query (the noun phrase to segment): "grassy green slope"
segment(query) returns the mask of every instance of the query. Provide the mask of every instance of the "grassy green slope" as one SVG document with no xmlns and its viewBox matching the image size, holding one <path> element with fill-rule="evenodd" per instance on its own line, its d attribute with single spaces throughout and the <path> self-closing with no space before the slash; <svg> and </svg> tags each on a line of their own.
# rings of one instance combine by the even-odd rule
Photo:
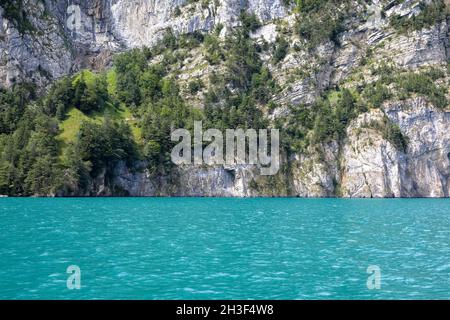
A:
<svg viewBox="0 0 450 320">
<path fill-rule="evenodd" d="M 59 124 L 60 132 L 58 139 L 60 141 L 61 151 L 61 156 L 64 156 L 68 144 L 75 141 L 77 135 L 83 121 L 92 121 L 98 123 L 102 123 L 107 116 L 114 120 L 123 120 L 129 124 L 133 133 L 135 139 L 138 144 L 141 140 L 141 130 L 138 126 L 137 121 L 133 116 L 130 109 L 126 105 L 122 104 L 118 107 L 108 102 L 103 110 L 99 112 L 93 112 L 89 114 L 86 114 L 74 107 L 70 108 L 67 113 L 65 120 Z M 116 74 L 114 69 L 110 69 L 107 74 L 108 91 L 111 96 L 115 96 L 116 84 Z M 90 71 L 86 70 L 81 72 L 82 73 L 87 83 L 94 80 L 96 75 Z M 76 82 L 81 77 L 81 73 L 72 81 Z"/>
</svg>

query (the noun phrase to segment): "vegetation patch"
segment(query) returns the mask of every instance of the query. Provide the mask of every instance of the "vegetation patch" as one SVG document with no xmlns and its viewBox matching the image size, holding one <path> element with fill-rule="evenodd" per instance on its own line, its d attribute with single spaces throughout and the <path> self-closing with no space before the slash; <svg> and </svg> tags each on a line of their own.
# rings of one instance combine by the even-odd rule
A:
<svg viewBox="0 0 450 320">
<path fill-rule="evenodd" d="M 296 30 L 298 35 L 306 40 L 306 43 L 309 48 L 313 48 L 319 45 L 325 41 L 330 40 L 336 43 L 338 34 L 342 32 L 344 21 L 351 9 L 349 11 L 348 1 L 307 0 L 299 0 L 296 5 L 296 9 L 298 13 L 296 17 Z"/>
<path fill-rule="evenodd" d="M 382 134 L 383 139 L 387 140 L 393 145 L 394 145 L 397 150 L 404 152 L 406 152 L 408 146 L 409 140 L 401 131 L 400 127 L 392 122 L 387 116 L 384 116 L 383 120 L 379 121 L 373 121 L 369 123 L 366 127 L 376 130 Z"/>
<path fill-rule="evenodd" d="M 376 81 L 353 88 L 335 87 L 325 92 L 311 105 L 288 106 L 291 112 L 272 121 L 265 115 L 279 106 L 274 98 L 282 90 L 269 69 L 260 58 L 272 53 L 272 64 L 280 63 L 290 51 L 289 40 L 280 34 L 272 48 L 268 43 L 258 43 L 249 36 L 262 25 L 256 16 L 244 12 L 240 15 L 241 25 L 233 29 L 224 40 L 220 39 L 220 24 L 210 35 L 197 32 L 176 37 L 171 30 L 167 30 L 157 45 L 151 48 L 134 49 L 116 56 L 112 68 L 105 72 L 95 73 L 86 70 L 75 75 L 62 78 L 53 84 L 44 96 L 37 98 L 33 86 L 25 84 L 15 86 L 9 90 L 0 90 L 0 194 L 19 195 L 83 195 L 89 193 L 96 178 L 102 176 L 111 190 L 122 190 L 112 183 L 115 167 L 121 161 L 131 166 L 138 160 L 144 161 L 155 176 L 170 176 L 173 165 L 169 156 L 175 143 L 171 141 L 171 132 L 176 128 L 193 129 L 194 120 L 202 120 L 206 128 L 248 128 L 259 129 L 273 126 L 281 129 L 281 144 L 288 153 L 310 152 L 313 147 L 344 139 L 349 123 L 361 113 L 373 108 L 379 108 L 386 100 L 417 95 L 424 96 L 438 108 L 445 109 L 448 105 L 446 88 L 435 84 L 446 78 L 448 70 L 435 68 L 417 72 L 396 70 L 384 65 L 373 71 Z M 347 16 L 346 1 L 322 1 L 303 0 L 295 4 L 299 19 L 296 25 L 297 33 L 313 47 L 330 39 L 335 41 Z M 195 65 L 205 69 L 207 63 L 217 66 L 206 81 L 202 76 L 179 82 L 181 68 L 189 69 L 192 59 L 196 64 L 201 58 L 192 58 L 193 54 L 204 56 L 207 62 Z M 386 119 L 376 125 L 382 134 L 400 150 L 407 150 L 407 141 L 398 127 Z M 282 175 L 253 182 L 254 188 L 271 195 L 270 190 L 277 190 L 274 194 L 289 193 Z M 183 96 L 187 91 L 190 97 L 201 91 L 205 104 L 203 109 L 192 107 Z M 291 73 L 294 78 L 309 78 L 316 70 L 297 69 Z"/>
<path fill-rule="evenodd" d="M 13 1 L 9 0 L 0 0 L 0 6 L 4 11 L 4 17 L 8 19 L 14 26 L 18 30 L 20 34 L 31 33 L 37 31 L 33 25 L 30 21 L 25 8 L 25 4 L 24 0 L 17 0 Z"/>
<path fill-rule="evenodd" d="M 443 0 L 437 0 L 435 1 L 431 1 L 427 4 L 425 1 L 421 1 L 419 5 L 421 10 L 420 13 L 412 17 L 395 15 L 390 18 L 390 25 L 394 28 L 401 33 L 406 33 L 412 31 L 420 30 L 437 24 L 447 19 L 449 13 L 449 9 L 446 5 Z"/>
</svg>

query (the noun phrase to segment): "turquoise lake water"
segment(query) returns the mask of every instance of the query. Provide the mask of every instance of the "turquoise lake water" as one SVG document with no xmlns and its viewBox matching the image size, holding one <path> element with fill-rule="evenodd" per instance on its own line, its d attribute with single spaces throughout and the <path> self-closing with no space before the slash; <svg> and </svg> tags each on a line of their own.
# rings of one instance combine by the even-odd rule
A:
<svg viewBox="0 0 450 320">
<path fill-rule="evenodd" d="M 450 199 L 265 199 L 173 198 L 134 198 L 34 199 L 0 198 L 0 299 L 427 299 L 450 299 Z M 81 289 L 68 290 L 66 268 L 76 264 L 81 270 Z M 367 269 L 372 264 L 381 269 L 380 289 L 369 290 L 367 286 Z"/>
</svg>

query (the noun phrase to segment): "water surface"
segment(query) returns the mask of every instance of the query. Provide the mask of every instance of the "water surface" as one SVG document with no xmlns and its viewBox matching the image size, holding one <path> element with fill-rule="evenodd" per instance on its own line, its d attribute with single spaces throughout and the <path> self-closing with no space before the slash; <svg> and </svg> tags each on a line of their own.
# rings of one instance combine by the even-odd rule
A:
<svg viewBox="0 0 450 320">
<path fill-rule="evenodd" d="M 146 198 L 27 199 L 0 198 L 0 298 L 5 299 L 427 299 L 450 299 L 450 199 L 288 199 Z M 81 270 L 81 290 L 69 290 L 66 285 L 68 265 L 78 265 Z M 367 268 L 370 264 L 381 268 L 381 289 L 372 291 L 367 288 Z"/>
</svg>

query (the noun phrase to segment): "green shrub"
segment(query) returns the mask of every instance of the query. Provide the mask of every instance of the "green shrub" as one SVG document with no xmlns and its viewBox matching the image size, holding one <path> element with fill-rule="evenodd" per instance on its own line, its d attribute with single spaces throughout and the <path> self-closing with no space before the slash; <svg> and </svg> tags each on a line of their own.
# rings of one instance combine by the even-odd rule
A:
<svg viewBox="0 0 450 320">
<path fill-rule="evenodd" d="M 298 1 L 299 14 L 296 18 L 296 29 L 298 34 L 306 40 L 309 48 L 313 48 L 327 40 L 331 40 L 337 43 L 337 36 L 343 29 L 343 22 L 348 12 L 346 9 L 341 9 L 339 5 L 340 1 L 337 2 L 321 0 L 320 1 L 308 0 Z"/>
<path fill-rule="evenodd" d="M 276 84 L 270 73 L 269 69 L 266 67 L 262 67 L 258 73 L 254 73 L 252 77 L 251 87 L 252 93 L 256 100 L 257 101 L 264 104 L 268 103 L 275 90 Z"/>
<path fill-rule="evenodd" d="M 207 36 L 206 34 L 204 41 L 204 45 L 206 53 L 206 60 L 212 65 L 216 65 L 218 64 L 225 59 L 224 52 L 223 52 L 217 35 L 209 34 Z"/>
<path fill-rule="evenodd" d="M 1 149 L 0 160 L 0 192 L 4 194 L 20 196 L 24 196 L 36 194 L 45 195 L 52 193 L 59 187 L 61 169 L 56 165 L 58 153 L 58 143 L 56 139 L 58 132 L 58 126 L 56 120 L 44 114 L 44 111 L 39 105 L 34 105 L 27 106 L 13 133 L 8 135 L 2 139 L 4 144 Z"/>
<path fill-rule="evenodd" d="M 76 144 L 76 148 L 77 152 L 81 157 L 83 161 L 89 161 L 92 165 L 92 177 L 95 177 L 99 170 L 106 167 L 108 170 L 116 161 L 123 160 L 132 160 L 136 155 L 136 146 L 129 126 L 124 123 L 115 123 L 106 118 L 103 124 L 99 124 L 90 122 L 83 122 L 80 129 Z"/>
<path fill-rule="evenodd" d="M 197 78 L 198 79 L 191 80 L 188 85 L 188 91 L 191 95 L 195 95 L 196 94 L 202 89 L 204 85 L 202 80 Z"/>
<path fill-rule="evenodd" d="M 245 11 L 241 11 L 240 17 L 239 17 L 245 32 L 252 32 L 256 31 L 260 26 L 261 28 L 261 23 L 257 17 L 254 13 L 250 14 L 249 14 Z"/>
<path fill-rule="evenodd" d="M 374 129 L 378 131 L 382 134 L 383 139 L 389 141 L 398 151 L 406 152 L 408 146 L 409 140 L 407 136 L 403 135 L 399 126 L 395 124 L 385 115 L 381 121 L 373 121 L 368 124 L 367 127 Z"/>
<path fill-rule="evenodd" d="M 176 6 L 174 10 L 174 14 L 173 12 L 174 17 L 177 17 L 181 15 L 182 14 L 181 10 L 179 6 Z"/>
<path fill-rule="evenodd" d="M 76 80 L 73 86 L 74 95 L 73 102 L 74 106 L 78 109 L 84 113 L 89 113 L 95 111 L 102 111 L 109 98 L 106 79 L 104 76 L 95 76 L 95 77 L 92 83 L 88 83 L 85 79 L 83 72 L 80 77 Z"/>
<path fill-rule="evenodd" d="M 419 30 L 426 28 L 441 22 L 445 20 L 449 13 L 448 8 L 445 4 L 443 0 L 435 0 L 437 1 L 432 1 L 428 4 L 421 2 L 420 5 L 421 11 L 418 15 L 411 17 L 395 15 L 390 18 L 390 25 L 401 33 L 406 33 L 410 31 Z"/>
<path fill-rule="evenodd" d="M 22 0 L 17 0 L 13 1 L 9 0 L 0 0 L 0 7 L 3 8 L 4 12 L 3 14 L 5 18 L 7 18 L 21 34 L 29 32 L 33 32 L 37 30 L 35 28 L 30 21 L 25 8 L 26 3 Z"/>
<path fill-rule="evenodd" d="M 52 85 L 43 101 L 44 108 L 46 113 L 53 116 L 56 115 L 59 120 L 63 120 L 66 112 L 74 103 L 74 90 L 71 77 L 64 77 Z"/>
<path fill-rule="evenodd" d="M 139 105 L 141 102 L 140 80 L 143 72 L 147 66 L 147 58 L 143 51 L 138 49 L 135 49 L 116 56 L 114 60 L 114 66 L 116 71 L 117 77 L 116 93 L 119 100 L 128 105 Z"/>
<path fill-rule="evenodd" d="M 383 138 L 389 141 L 399 150 L 405 152 L 407 148 L 408 144 L 408 138 L 403 135 L 399 126 L 390 122 L 388 122 L 383 132 Z"/>
<path fill-rule="evenodd" d="M 434 105 L 439 108 L 442 109 L 448 106 L 448 100 L 446 97 L 446 88 L 441 88 L 435 85 L 431 77 L 424 73 L 418 73 L 410 72 L 406 74 L 399 77 L 398 82 L 399 87 L 407 93 L 415 93 L 426 96 L 430 101 Z"/>
<path fill-rule="evenodd" d="M 177 39 L 174 34 L 172 30 L 171 28 L 167 29 L 163 36 L 160 44 L 165 48 L 167 49 L 176 50 L 178 47 Z"/>
<path fill-rule="evenodd" d="M 288 52 L 289 46 L 289 45 L 285 38 L 283 37 L 277 37 L 275 44 L 275 50 L 273 56 L 273 60 L 275 64 L 279 62 L 284 59 Z"/>
<path fill-rule="evenodd" d="M 312 145 L 316 146 L 333 140 L 339 141 L 345 137 L 347 127 L 351 120 L 366 110 L 347 88 L 337 91 L 332 91 L 315 101 L 313 105 L 309 106 L 291 106 L 289 115 L 284 118 L 280 118 L 278 126 L 284 129 L 281 131 L 283 144 L 286 149 L 291 152 L 304 152 L 308 146 Z"/>
<path fill-rule="evenodd" d="M 205 37 L 200 31 L 197 30 L 191 33 L 185 34 L 180 35 L 178 39 L 176 39 L 177 43 L 176 47 L 179 48 L 188 49 L 192 49 L 197 47 L 203 42 Z"/>
<path fill-rule="evenodd" d="M 20 121 L 26 109 L 27 104 L 31 101 L 36 98 L 35 86 L 33 84 L 23 83 L 14 85 L 11 89 L 5 90 L 0 88 L 0 134 L 4 133 L 9 134 L 13 132 L 17 127 L 18 122 Z"/>
<path fill-rule="evenodd" d="M 390 91 L 387 87 L 387 86 L 380 82 L 378 82 L 374 85 L 372 85 L 366 86 L 363 92 L 363 95 L 367 102 L 372 106 L 377 108 L 381 106 L 383 102 L 391 98 L 392 95 Z"/>
<path fill-rule="evenodd" d="M 208 8 L 210 4 L 210 0 L 202 0 L 201 2 L 201 6 L 203 9 L 207 9 Z"/>
</svg>

